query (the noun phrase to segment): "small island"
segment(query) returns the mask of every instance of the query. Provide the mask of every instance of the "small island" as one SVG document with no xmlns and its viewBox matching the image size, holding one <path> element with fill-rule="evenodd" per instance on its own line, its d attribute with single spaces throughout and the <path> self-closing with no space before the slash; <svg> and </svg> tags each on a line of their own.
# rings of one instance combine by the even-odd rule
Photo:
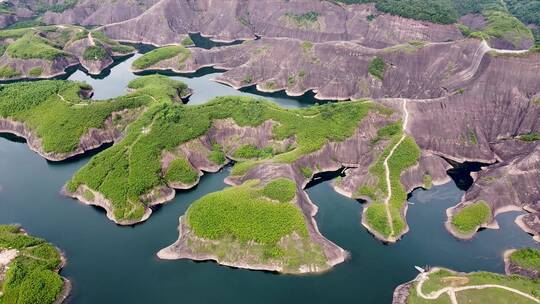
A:
<svg viewBox="0 0 540 304">
<path fill-rule="evenodd" d="M 326 256 L 322 246 L 311 236 L 302 213 L 295 198 L 297 189 L 293 180 L 281 178 L 262 185 L 260 180 L 251 180 L 239 186 L 229 188 L 205 196 L 192 204 L 185 215 L 180 218 L 180 237 L 176 243 L 160 251 L 157 255 L 163 259 L 177 259 L 186 258 L 194 260 L 215 260 L 220 264 L 234 267 L 288 273 L 322 272 L 333 266 Z"/>
<path fill-rule="evenodd" d="M 21 227 L 14 225 L 0 225 L 0 303 L 8 304 L 13 303 L 43 304 L 62 303 L 69 295 L 71 288 L 69 280 L 60 276 L 59 272 L 65 263 L 65 259 L 57 248 L 42 239 L 28 235 Z"/>
</svg>

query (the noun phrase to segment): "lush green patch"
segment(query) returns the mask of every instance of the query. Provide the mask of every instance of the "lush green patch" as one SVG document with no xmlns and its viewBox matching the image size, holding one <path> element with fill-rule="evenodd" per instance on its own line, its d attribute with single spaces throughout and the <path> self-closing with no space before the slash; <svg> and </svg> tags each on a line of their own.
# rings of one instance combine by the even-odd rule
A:
<svg viewBox="0 0 540 304">
<path fill-rule="evenodd" d="M 28 75 L 31 77 L 40 77 L 43 72 L 43 68 L 39 66 L 31 68 L 28 72 Z"/>
<path fill-rule="evenodd" d="M 529 40 L 534 41 L 533 35 L 530 29 L 525 26 L 520 20 L 506 12 L 490 10 L 483 13 L 487 20 L 487 26 L 481 31 L 490 36 L 504 39 L 512 43 L 516 47 L 520 47 L 523 40 Z"/>
<path fill-rule="evenodd" d="M 212 148 L 212 150 L 209 156 L 209 160 L 218 165 L 221 165 L 225 163 L 226 161 L 226 157 L 224 152 L 223 151 L 222 147 L 216 144 L 214 144 Z"/>
<path fill-rule="evenodd" d="M 369 205 L 366 214 L 366 218 L 369 225 L 374 229 L 386 237 L 391 237 L 399 235 L 405 228 L 406 224 L 401 212 L 407 199 L 407 194 L 400 180 L 401 174 L 407 169 L 417 163 L 420 156 L 420 150 L 413 138 L 408 136 L 398 145 L 389 159 L 390 152 L 399 142 L 403 133 L 399 131 L 392 139 L 375 164 L 370 167 L 370 174 L 374 175 L 378 180 L 378 185 L 372 193 L 378 197 L 373 203 Z M 390 186 L 392 190 L 392 195 L 388 201 L 388 209 L 392 220 L 388 219 L 384 202 L 387 195 L 387 185 L 384 160 L 388 158 L 388 164 L 390 180 Z"/>
<path fill-rule="evenodd" d="M 196 235 L 205 239 L 218 240 L 230 237 L 242 243 L 253 241 L 257 243 L 266 245 L 271 249 L 276 248 L 281 239 L 295 232 L 303 238 L 308 238 L 308 233 L 304 218 L 300 210 L 294 204 L 286 203 L 275 203 L 265 198 L 257 188 L 259 181 L 250 181 L 241 186 L 228 188 L 221 191 L 209 194 L 194 202 L 187 211 L 186 216 L 188 224 Z"/>
<path fill-rule="evenodd" d="M 79 144 L 81 136 L 91 128 L 102 128 L 107 117 L 118 110 L 137 108 L 152 103 L 154 99 L 161 99 L 168 94 L 174 94 L 185 85 L 169 80 L 174 86 L 167 82 L 167 78 L 163 76 L 140 77 L 131 83 L 130 87 L 138 91 L 112 100 L 87 102 L 78 95 L 81 88 L 88 88 L 86 84 L 55 80 L 51 80 L 36 82 L 23 82 L 0 86 L 0 117 L 6 117 L 23 122 L 42 139 L 43 151 L 48 152 L 68 153 L 75 150 Z"/>
<path fill-rule="evenodd" d="M 515 264 L 523 268 L 535 271 L 540 271 L 540 250 L 533 248 L 523 248 L 515 251 L 510 255 L 510 261 Z"/>
<path fill-rule="evenodd" d="M 286 110 L 264 100 L 245 97 L 219 97 L 204 105 L 188 106 L 172 104 L 163 96 L 163 104 L 153 106 L 128 128 L 127 134 L 122 141 L 96 156 L 74 176 L 69 188 L 75 189 L 82 184 L 102 193 L 112 203 L 117 219 L 138 219 L 142 215 L 145 206 L 140 197 L 155 188 L 165 184 L 161 171 L 160 158 L 163 150 L 169 150 L 203 135 L 208 131 L 214 120 L 232 118 L 239 126 L 258 126 L 269 119 L 278 123 L 273 128 L 274 140 L 281 140 L 295 136 L 297 143 L 294 149 L 277 155 L 266 161 L 293 162 L 303 155 L 317 151 L 328 141 L 341 141 L 352 136 L 360 120 L 371 110 L 387 113 L 384 108 L 372 103 L 356 102 L 320 105 L 305 109 Z M 231 174 L 242 175 L 255 166 L 258 161 L 247 161 L 235 164 Z M 218 146 L 209 158 L 220 165 L 225 159 L 222 151 Z M 146 92 L 140 88 L 137 92 Z"/>
<path fill-rule="evenodd" d="M 458 14 L 451 0 L 433 0 L 429 1 L 421 0 L 376 0 L 376 5 L 377 9 L 391 14 L 413 19 L 429 21 L 439 23 L 448 24 L 456 22 L 458 18 Z"/>
<path fill-rule="evenodd" d="M 423 177 L 423 184 L 425 189 L 431 189 L 433 185 L 432 176 L 426 173 Z"/>
<path fill-rule="evenodd" d="M 17 71 L 13 68 L 10 66 L 7 65 L 0 67 L 0 78 L 8 79 L 17 77 L 21 75 L 21 73 Z"/>
<path fill-rule="evenodd" d="M 194 45 L 194 41 L 188 36 L 189 37 L 184 38 L 181 42 L 182 45 L 185 46 L 190 46 Z"/>
<path fill-rule="evenodd" d="M 60 256 L 56 248 L 41 239 L 26 235 L 23 232 L 18 226 L 0 226 L 0 249 L 17 249 L 19 252 L 18 256 L 10 263 L 4 282 L 0 282 L 3 294 L 0 298 L 0 302 L 4 304 L 17 304 L 21 303 L 36 304 L 49 304 L 54 302 L 61 292 L 63 287 L 63 281 L 56 271 L 60 265 Z"/>
<path fill-rule="evenodd" d="M 272 181 L 263 188 L 262 193 L 265 197 L 284 203 L 289 202 L 295 197 L 296 191 L 296 184 L 291 180 L 287 178 L 281 178 Z"/>
<path fill-rule="evenodd" d="M 198 177 L 198 173 L 190 164 L 185 157 L 181 157 L 172 161 L 169 166 L 165 175 L 165 179 L 170 182 L 176 183 L 177 182 L 188 185 L 192 184 L 197 181 Z"/>
<path fill-rule="evenodd" d="M 83 56 L 84 60 L 95 61 L 102 60 L 106 58 L 108 54 L 106 50 L 102 47 L 98 45 L 94 45 L 96 46 L 88 46 L 85 50 Z"/>
<path fill-rule="evenodd" d="M 308 179 L 311 179 L 313 175 L 313 170 L 311 168 L 307 167 L 301 167 L 300 170 L 304 177 Z"/>
<path fill-rule="evenodd" d="M 525 141 L 539 141 L 540 139 L 540 133 L 528 133 L 530 134 L 525 134 L 518 137 L 520 140 Z"/>
<path fill-rule="evenodd" d="M 245 144 L 247 145 L 243 145 L 236 149 L 234 153 L 234 157 L 238 159 L 248 159 L 267 158 L 273 156 L 274 152 L 272 147 L 266 147 L 263 149 L 259 149 L 255 146 L 251 144 Z"/>
<path fill-rule="evenodd" d="M 384 76 L 386 69 L 386 64 L 383 59 L 379 57 L 375 57 L 370 63 L 368 69 L 369 74 L 370 74 L 380 80 L 384 80 Z"/>
<path fill-rule="evenodd" d="M 377 143 L 381 140 L 391 139 L 392 138 L 396 135 L 400 134 L 402 130 L 402 123 L 401 121 L 397 121 L 397 122 L 387 125 L 384 126 L 378 130 L 377 135 L 372 141 L 373 144 Z"/>
<path fill-rule="evenodd" d="M 513 288 L 537 298 L 540 290 L 540 281 L 519 276 L 512 275 L 508 276 L 486 272 L 476 272 L 467 274 L 457 273 L 444 269 L 440 269 L 434 272 L 431 272 L 421 288 L 424 294 L 435 292 L 447 287 L 461 287 L 477 285 L 499 285 Z M 519 304 L 531 303 L 531 300 L 511 292 L 497 288 L 486 288 L 479 289 L 461 291 L 455 292 L 459 303 L 494 303 L 492 304 L 513 303 Z M 428 300 L 421 297 L 417 294 L 416 290 L 417 282 L 412 287 L 407 303 L 416 304 L 439 303 L 451 304 L 450 299 L 446 296 L 442 295 L 435 300 Z"/>
<path fill-rule="evenodd" d="M 110 38 L 103 32 L 101 31 L 93 31 L 91 35 L 94 39 L 99 41 L 100 43 L 108 45 L 110 48 L 114 53 L 127 54 L 131 53 L 135 51 L 135 48 L 131 46 L 122 44 L 117 41 Z M 82 37 L 81 39 L 86 37 L 88 33 L 85 29 L 84 31 L 80 32 L 80 33 Z"/>
<path fill-rule="evenodd" d="M 150 67 L 164 60 L 169 59 L 181 55 L 178 64 L 182 64 L 191 56 L 191 52 L 183 46 L 177 45 L 172 46 L 167 46 L 156 49 L 150 52 L 143 55 L 133 62 L 132 66 L 136 69 L 145 69 Z"/>
<path fill-rule="evenodd" d="M 489 205 L 484 201 L 479 201 L 475 203 L 467 206 L 460 210 L 452 217 L 451 222 L 452 226 L 459 232 L 465 234 L 474 233 L 478 226 L 488 221 L 491 217 L 491 211 Z"/>
<path fill-rule="evenodd" d="M 285 13 L 284 16 L 286 19 L 291 21 L 298 27 L 311 27 L 312 25 L 313 24 L 317 22 L 320 15 L 318 12 L 312 11 L 311 11 L 301 14 L 297 14 L 289 12 Z"/>
<path fill-rule="evenodd" d="M 32 32 L 29 32 L 11 44 L 7 47 L 6 51 L 9 56 L 13 58 L 24 59 L 37 59 L 52 60 L 58 57 L 64 56 L 68 56 L 68 54 L 61 50 L 53 46 L 51 42 Z"/>
</svg>

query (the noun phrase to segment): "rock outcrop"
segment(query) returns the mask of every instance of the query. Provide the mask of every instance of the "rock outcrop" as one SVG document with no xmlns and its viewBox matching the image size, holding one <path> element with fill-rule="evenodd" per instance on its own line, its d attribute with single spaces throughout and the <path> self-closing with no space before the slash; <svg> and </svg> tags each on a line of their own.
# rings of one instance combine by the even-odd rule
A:
<svg viewBox="0 0 540 304">
<path fill-rule="evenodd" d="M 87 25 L 104 25 L 104 30 L 115 39 L 150 43 L 160 45 L 179 43 L 189 32 L 198 32 L 215 40 L 228 41 L 243 39 L 254 39 L 258 36 L 271 37 L 287 37 L 316 42 L 333 41 L 357 41 L 364 45 L 379 48 L 414 40 L 421 40 L 441 42 L 458 39 L 463 36 L 454 25 L 443 25 L 411 20 L 378 12 L 373 5 L 342 5 L 326 1 L 295 0 L 291 1 L 243 1 L 237 0 L 216 2 L 209 0 L 199 0 L 195 1 L 177 0 L 144 1 L 141 5 L 128 2 L 111 1 L 95 10 L 90 9 L 99 1 L 95 0 L 88 0 L 59 14 L 47 13 L 44 20 L 49 23 L 65 23 L 67 19 L 71 23 Z M 304 19 L 306 13 L 317 17 Z"/>
</svg>

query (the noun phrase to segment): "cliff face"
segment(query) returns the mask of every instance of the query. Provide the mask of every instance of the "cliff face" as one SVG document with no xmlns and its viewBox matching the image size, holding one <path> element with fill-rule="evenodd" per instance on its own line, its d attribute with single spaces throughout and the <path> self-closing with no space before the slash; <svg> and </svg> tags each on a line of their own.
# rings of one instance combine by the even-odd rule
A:
<svg viewBox="0 0 540 304">
<path fill-rule="evenodd" d="M 342 100 L 368 98 L 397 97 L 420 99 L 444 97 L 461 88 L 469 82 L 476 73 L 487 50 L 486 45 L 475 39 L 461 40 L 455 43 L 413 44 L 405 44 L 380 50 L 363 47 L 354 42 L 343 42 L 309 43 L 287 38 L 262 38 L 262 39 L 233 46 L 228 46 L 207 50 L 196 48 L 190 48 L 191 56 L 180 64 L 179 56 L 158 63 L 149 69 L 169 69 L 181 72 L 194 71 L 205 66 L 214 66 L 228 71 L 217 77 L 217 81 L 239 88 L 257 84 L 258 90 L 270 92 L 284 90 L 290 95 L 301 95 L 310 89 L 316 91 L 318 99 Z M 369 72 L 370 66 L 375 58 L 383 59 L 385 66 L 380 79 Z"/>
<path fill-rule="evenodd" d="M 142 41 L 160 45 L 177 43 L 190 32 L 199 32 L 216 40 L 254 39 L 258 36 L 271 37 L 287 37 L 316 42 L 333 41 L 357 41 L 364 45 L 378 48 L 414 40 L 439 41 L 455 40 L 463 36 L 455 26 L 432 24 L 379 13 L 372 5 L 339 5 L 326 1 L 295 0 L 286 2 L 277 0 L 267 1 L 247 1 L 233 0 L 225 1 L 199 0 L 195 1 L 179 0 L 160 0 L 140 14 L 135 8 L 123 9 L 134 14 L 114 13 L 122 5 L 116 4 L 102 17 L 91 17 L 81 12 L 86 2 L 75 8 L 56 15 L 48 14 L 45 19 L 48 23 L 57 23 L 63 20 L 70 20 L 79 24 L 101 24 L 109 35 L 119 40 Z M 310 18 L 307 14 L 315 12 L 317 18 Z M 150 0 L 144 5 L 151 5 Z"/>
<path fill-rule="evenodd" d="M 51 24 L 78 24 L 87 26 L 107 24 L 127 20 L 133 18 L 141 14 L 147 9 L 157 2 L 157 0 L 120 1 L 108 0 L 84 0 L 79 2 L 76 6 L 61 13 L 57 13 L 49 11 L 44 14 L 43 18 L 44 22 Z"/>
<path fill-rule="evenodd" d="M 493 216 L 510 208 L 524 208 L 536 212 L 540 209 L 540 145 L 538 141 L 526 142 L 518 139 L 520 135 L 540 132 L 540 108 L 537 99 L 540 88 L 540 80 L 535 76 L 540 66 L 540 54 L 530 54 L 526 56 L 487 56 L 483 61 L 479 72 L 471 83 L 465 86 L 461 94 L 457 94 L 436 100 L 410 103 L 411 121 L 409 130 L 413 135 L 422 149 L 460 161 L 466 160 L 497 164 L 488 167 L 479 173 L 473 186 L 467 192 L 462 201 L 455 209 L 458 210 L 471 203 L 483 200 L 490 205 Z M 538 234 L 538 225 L 533 225 L 533 221 L 528 221 L 523 224 L 530 227 L 531 233 Z"/>
</svg>

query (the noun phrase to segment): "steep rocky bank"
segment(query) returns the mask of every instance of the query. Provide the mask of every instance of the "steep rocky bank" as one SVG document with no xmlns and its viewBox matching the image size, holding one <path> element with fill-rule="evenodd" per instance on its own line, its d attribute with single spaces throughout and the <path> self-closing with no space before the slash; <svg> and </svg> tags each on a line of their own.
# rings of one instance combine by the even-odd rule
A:
<svg viewBox="0 0 540 304">
<path fill-rule="evenodd" d="M 442 25 L 411 20 L 378 12 L 373 5 L 341 5 L 326 1 L 295 0 L 291 1 L 230 1 L 215 3 L 209 0 L 186 1 L 166 0 L 143 2 L 141 10 L 134 5 L 109 3 L 102 9 L 108 8 L 108 12 L 100 13 L 90 13 L 86 7 L 92 7 L 97 1 L 93 0 L 84 2 L 79 5 L 60 14 L 48 13 L 43 20 L 50 23 L 66 22 L 60 20 L 70 20 L 74 23 L 83 25 L 96 24 L 105 25 L 104 30 L 112 37 L 120 40 L 144 42 L 161 45 L 178 43 L 191 32 L 198 32 L 217 41 L 231 41 L 240 39 L 251 40 L 258 36 L 271 37 L 288 37 L 316 42 L 331 41 L 357 41 L 364 45 L 378 48 L 406 42 L 411 40 L 444 41 L 457 39 L 463 36 L 454 25 Z M 305 23 L 300 19 L 294 19 L 295 15 L 301 16 L 309 12 L 315 12 L 318 17 Z M 158 22 L 162 17 L 166 22 Z"/>
</svg>

